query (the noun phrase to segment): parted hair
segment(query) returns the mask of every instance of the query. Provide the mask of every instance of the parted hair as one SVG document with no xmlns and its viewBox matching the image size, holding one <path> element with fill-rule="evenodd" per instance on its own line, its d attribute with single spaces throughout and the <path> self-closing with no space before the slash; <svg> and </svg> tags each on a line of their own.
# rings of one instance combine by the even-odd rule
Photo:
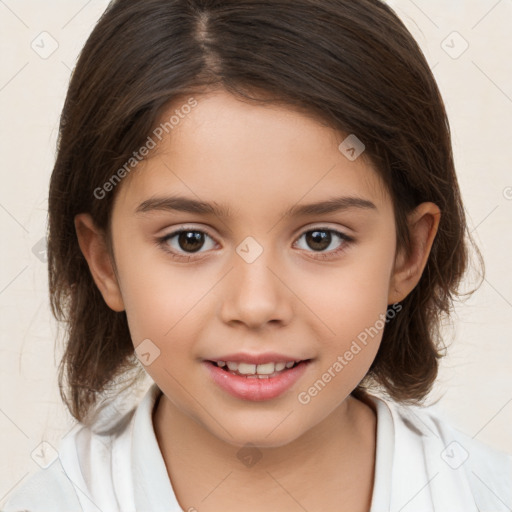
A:
<svg viewBox="0 0 512 512">
<path fill-rule="evenodd" d="M 470 235 L 454 166 L 450 129 L 444 103 L 434 77 L 417 42 L 393 10 L 380 0 L 116 0 L 110 3 L 86 41 L 72 73 L 60 120 L 56 159 L 49 186 L 48 257 L 49 288 L 52 313 L 65 329 L 65 345 L 59 367 L 59 388 L 64 402 L 74 417 L 81 422 L 115 380 L 131 374 L 133 383 L 145 373 L 135 356 L 125 311 L 117 313 L 107 306 L 94 281 L 78 243 L 73 217 L 88 211 L 98 227 L 104 231 L 111 252 L 110 220 L 113 202 L 123 182 L 100 196 L 98 191 L 147 140 L 171 101 L 180 96 L 221 88 L 245 101 L 263 104 L 278 103 L 306 111 L 341 133 L 354 134 L 365 144 L 364 157 L 373 164 L 392 199 L 395 217 L 397 248 L 411 254 L 407 215 L 419 204 L 430 200 L 441 209 L 440 225 L 420 281 L 386 323 L 380 348 L 366 376 L 353 391 L 354 397 L 376 388 L 397 402 L 420 404 L 427 397 L 437 376 L 439 362 L 446 348 L 442 335 L 442 319 L 451 315 L 456 299 L 465 295 L 460 290 L 473 246 L 483 269 L 482 257 Z"/>
</svg>

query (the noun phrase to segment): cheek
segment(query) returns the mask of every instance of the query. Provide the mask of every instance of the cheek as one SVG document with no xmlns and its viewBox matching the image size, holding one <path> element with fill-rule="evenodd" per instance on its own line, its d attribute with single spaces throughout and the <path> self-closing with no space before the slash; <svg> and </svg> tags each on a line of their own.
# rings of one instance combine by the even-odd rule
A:
<svg viewBox="0 0 512 512">
<path fill-rule="evenodd" d="M 320 318 L 325 326 L 322 330 L 324 339 L 329 343 L 346 342 L 356 337 L 361 331 L 374 325 L 379 319 L 381 314 L 386 312 L 387 306 L 391 259 L 386 251 L 376 251 L 358 252 L 349 262 L 348 258 L 342 266 L 316 277 L 314 281 L 315 286 L 311 286 L 311 281 L 307 280 L 306 287 L 300 292 L 309 308 Z"/>
<path fill-rule="evenodd" d="M 204 304 L 201 300 L 211 286 L 199 281 L 193 272 L 178 272 L 175 267 L 171 270 L 170 266 L 152 263 L 149 267 L 128 269 L 124 283 L 126 315 L 133 344 L 136 349 L 140 346 L 139 357 L 147 372 L 155 382 L 166 388 L 168 395 L 185 404 L 188 396 L 183 390 L 184 382 L 188 392 L 195 396 L 200 393 L 190 372 L 190 362 L 197 357 L 195 341 L 199 339 L 204 323 L 201 319 Z M 149 364 L 145 364 L 140 354 L 147 351 L 152 355 Z"/>
<path fill-rule="evenodd" d="M 196 273 L 179 269 L 176 265 L 170 265 L 165 259 L 165 255 L 159 254 L 160 250 L 140 241 L 129 245 L 120 243 L 117 259 L 121 279 L 121 289 L 131 335 L 135 346 L 145 339 L 151 339 L 163 347 L 176 337 L 176 333 L 183 333 L 184 326 L 190 326 L 191 320 L 194 316 L 197 303 L 207 290 L 206 283 L 200 281 Z"/>
<path fill-rule="evenodd" d="M 320 319 L 322 335 L 317 336 L 321 342 L 315 381 L 310 383 L 315 387 L 302 390 L 306 400 L 315 398 L 316 405 L 332 406 L 336 404 L 338 399 L 350 393 L 365 376 L 377 353 L 386 323 L 386 317 L 389 280 L 392 265 L 393 249 L 391 244 L 377 243 L 370 249 L 357 251 L 357 255 L 345 261 L 343 266 L 316 279 L 314 287 L 310 286 L 301 293 L 307 297 L 307 304 Z M 320 393 L 324 387 L 330 388 L 330 392 Z"/>
<path fill-rule="evenodd" d="M 386 283 L 375 268 L 375 275 L 366 267 L 366 272 L 357 272 L 353 269 L 346 273 L 339 273 L 337 284 L 329 280 L 324 288 L 325 293 L 309 294 L 321 319 L 329 328 L 328 336 L 321 337 L 318 346 L 318 358 L 314 376 L 299 390 L 298 401 L 304 409 L 303 413 L 311 415 L 311 421 L 317 416 L 333 409 L 353 391 L 367 373 L 378 351 L 385 325 L 387 305 Z M 325 326 L 321 332 L 326 332 Z"/>
</svg>

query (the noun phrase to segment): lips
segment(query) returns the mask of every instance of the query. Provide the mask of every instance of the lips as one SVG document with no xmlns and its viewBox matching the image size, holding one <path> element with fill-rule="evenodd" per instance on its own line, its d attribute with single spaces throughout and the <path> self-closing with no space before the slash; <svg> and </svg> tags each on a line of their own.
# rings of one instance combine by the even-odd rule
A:
<svg viewBox="0 0 512 512">
<path fill-rule="evenodd" d="M 238 353 L 222 356 L 226 359 L 203 360 L 203 364 L 207 370 L 210 377 L 215 384 L 230 395 L 243 400 L 262 401 L 276 398 L 291 388 L 304 373 L 311 362 L 311 359 L 304 360 L 281 354 L 269 353 L 257 355 L 243 354 Z"/>
</svg>

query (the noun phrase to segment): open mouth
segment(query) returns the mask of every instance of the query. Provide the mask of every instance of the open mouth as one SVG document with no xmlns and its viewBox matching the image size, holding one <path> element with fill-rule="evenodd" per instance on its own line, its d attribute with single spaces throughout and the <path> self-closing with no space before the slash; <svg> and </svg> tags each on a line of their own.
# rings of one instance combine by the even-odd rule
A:
<svg viewBox="0 0 512 512">
<path fill-rule="evenodd" d="M 259 401 L 272 400 L 284 394 L 291 389 L 306 372 L 313 359 L 268 362 L 258 364 L 243 362 L 208 360 L 204 359 L 203 364 L 208 370 L 209 375 L 215 385 L 240 400 Z"/>
<path fill-rule="evenodd" d="M 240 363 L 227 361 L 214 361 L 208 360 L 207 362 L 212 365 L 217 367 L 226 372 L 235 375 L 248 378 L 253 378 L 266 379 L 276 377 L 283 374 L 299 365 L 308 363 L 311 359 L 306 360 L 290 361 L 285 363 L 280 361 L 276 363 L 272 362 L 261 364 Z"/>
</svg>

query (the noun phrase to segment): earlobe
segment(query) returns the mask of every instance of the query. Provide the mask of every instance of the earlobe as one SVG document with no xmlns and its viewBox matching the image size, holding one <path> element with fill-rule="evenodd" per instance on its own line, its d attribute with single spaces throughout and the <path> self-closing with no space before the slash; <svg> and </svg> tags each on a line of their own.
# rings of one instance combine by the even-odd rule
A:
<svg viewBox="0 0 512 512">
<path fill-rule="evenodd" d="M 107 247 L 104 231 L 97 228 L 89 213 L 82 213 L 75 216 L 74 220 L 75 228 L 80 248 L 88 264 L 92 276 L 107 305 L 113 310 L 119 312 L 125 310 L 119 285 Z"/>
<path fill-rule="evenodd" d="M 405 251 L 401 251 L 397 257 L 395 262 L 395 266 L 391 277 L 389 291 L 388 304 L 399 302 L 405 298 L 415 287 L 419 281 L 426 265 L 439 225 L 441 214 L 440 209 L 434 203 L 426 202 L 419 205 L 408 217 L 408 221 L 411 243 L 411 248 L 410 255 L 406 255 Z"/>
</svg>

